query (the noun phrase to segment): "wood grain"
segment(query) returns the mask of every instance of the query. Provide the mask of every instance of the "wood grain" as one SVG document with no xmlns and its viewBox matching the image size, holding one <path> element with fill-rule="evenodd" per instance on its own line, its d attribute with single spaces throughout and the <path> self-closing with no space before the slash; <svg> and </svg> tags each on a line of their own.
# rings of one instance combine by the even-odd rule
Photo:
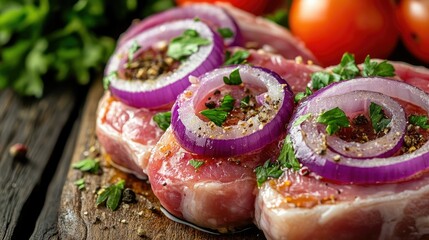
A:
<svg viewBox="0 0 429 240">
<path fill-rule="evenodd" d="M 109 166 L 108 161 L 102 158 L 101 162 L 103 171 L 101 175 L 85 174 L 77 170 L 70 169 L 64 187 L 59 211 L 58 226 L 60 239 L 176 239 L 265 239 L 262 233 L 255 228 L 238 234 L 216 236 L 196 230 L 188 226 L 171 221 L 161 213 L 159 202 L 151 191 L 149 183 L 137 179 L 132 176 L 121 172 Z M 72 162 L 76 162 L 84 158 L 88 155 L 97 155 L 97 142 L 95 136 L 95 114 L 98 101 L 103 93 L 101 85 L 95 85 L 89 92 L 78 137 Z M 103 206 L 95 207 L 96 191 L 101 187 L 115 182 L 121 178 L 126 180 L 126 186 L 138 193 L 137 203 L 131 204 L 121 204 L 118 210 L 112 212 Z M 73 182 L 83 177 L 87 186 L 84 191 L 79 191 Z"/>
<path fill-rule="evenodd" d="M 47 93 L 42 99 L 22 98 L 10 90 L 0 91 L 0 187 L 0 239 L 24 239 L 30 237 L 36 219 L 43 205 L 43 199 L 46 191 L 41 183 L 48 168 L 58 160 L 53 158 L 53 154 L 59 146 L 57 143 L 75 105 L 75 96 L 72 89 L 63 88 Z M 28 147 L 27 159 L 19 160 L 15 159 L 10 155 L 8 150 L 15 143 L 22 143 Z"/>
</svg>

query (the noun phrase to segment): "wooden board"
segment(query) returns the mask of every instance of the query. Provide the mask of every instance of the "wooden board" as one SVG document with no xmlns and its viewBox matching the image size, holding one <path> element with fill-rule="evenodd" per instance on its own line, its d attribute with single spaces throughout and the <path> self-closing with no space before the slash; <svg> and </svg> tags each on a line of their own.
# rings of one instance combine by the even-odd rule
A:
<svg viewBox="0 0 429 240">
<path fill-rule="evenodd" d="M 30 98 L 23 98 L 9 89 L 0 91 L 0 197 L 0 239 L 28 239 L 32 233 L 34 223 L 43 207 L 43 202 L 47 188 L 47 184 L 51 179 L 63 150 L 62 136 L 68 135 L 68 124 L 76 108 L 78 95 L 72 87 L 63 84 L 54 89 L 45 92 L 44 97 L 40 99 Z M 16 143 L 21 143 L 26 145 L 28 149 L 27 158 L 19 160 L 12 157 L 9 153 L 9 148 Z"/>
<path fill-rule="evenodd" d="M 58 219 L 58 233 L 60 239 L 140 239 L 144 238 L 157 239 L 265 239 L 262 233 L 254 227 L 242 233 L 218 236 L 202 232 L 188 226 L 169 220 L 160 210 L 160 204 L 151 191 L 149 183 L 137 179 L 130 175 L 121 172 L 110 166 L 105 159 L 100 159 L 103 171 L 101 175 L 86 174 L 74 169 L 70 168 L 63 190 Z M 86 103 L 74 154 L 72 158 L 72 163 L 77 162 L 88 156 L 93 157 L 98 156 L 98 148 L 95 136 L 95 114 L 98 101 L 103 93 L 102 84 L 96 84 L 90 90 Z M 117 211 L 111 211 L 103 206 L 96 207 L 95 203 L 97 197 L 96 193 L 99 188 L 115 182 L 120 178 L 127 180 L 125 185 L 138 193 L 137 198 L 138 202 L 133 204 L 121 204 Z M 86 183 L 86 190 L 80 191 L 73 183 L 80 178 L 84 178 Z"/>
</svg>

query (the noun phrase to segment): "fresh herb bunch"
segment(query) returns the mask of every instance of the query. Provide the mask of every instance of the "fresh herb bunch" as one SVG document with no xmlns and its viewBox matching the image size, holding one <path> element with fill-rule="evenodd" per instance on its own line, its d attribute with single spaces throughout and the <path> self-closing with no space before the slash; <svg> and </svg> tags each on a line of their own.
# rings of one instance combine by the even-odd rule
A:
<svg viewBox="0 0 429 240">
<path fill-rule="evenodd" d="M 52 79 L 59 81 L 75 81 L 81 84 L 88 84 L 94 75 L 101 73 L 115 46 L 115 42 L 121 32 L 124 32 L 134 19 L 141 18 L 153 13 L 173 6 L 173 0 L 150 0 L 146 1 L 130 0 L 123 1 L 83 0 L 2 0 L 0 4 L 0 90 L 9 87 L 22 95 L 39 97 L 43 95 L 44 86 L 52 84 Z"/>
</svg>

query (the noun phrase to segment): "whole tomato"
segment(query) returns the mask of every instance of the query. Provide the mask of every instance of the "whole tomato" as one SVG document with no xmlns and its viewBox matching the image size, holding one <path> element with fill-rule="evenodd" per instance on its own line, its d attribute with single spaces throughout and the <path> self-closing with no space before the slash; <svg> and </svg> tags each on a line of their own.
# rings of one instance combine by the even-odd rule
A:
<svg viewBox="0 0 429 240">
<path fill-rule="evenodd" d="M 324 66 L 338 64 L 344 52 L 354 53 L 357 63 L 362 62 L 368 53 L 373 58 L 386 58 L 394 49 L 397 43 L 399 33 L 398 32 L 395 21 L 395 4 L 390 0 L 293 0 L 290 11 L 289 22 L 292 33 L 303 41 Z"/>
<path fill-rule="evenodd" d="M 179 5 L 179 6 L 191 3 L 201 3 L 203 2 L 207 3 L 224 2 L 229 3 L 234 6 L 256 15 L 259 15 L 264 14 L 268 6 L 269 1 L 267 0 L 176 0 L 177 5 Z"/>
<path fill-rule="evenodd" d="M 402 40 L 407 49 L 416 57 L 426 63 L 429 63 L 429 0 L 398 0 L 397 14 L 400 30 Z"/>
</svg>

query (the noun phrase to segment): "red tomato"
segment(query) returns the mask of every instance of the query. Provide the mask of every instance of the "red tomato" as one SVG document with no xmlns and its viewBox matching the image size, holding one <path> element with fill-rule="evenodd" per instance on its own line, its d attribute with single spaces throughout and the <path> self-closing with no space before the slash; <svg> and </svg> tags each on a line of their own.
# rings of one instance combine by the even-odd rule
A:
<svg viewBox="0 0 429 240">
<path fill-rule="evenodd" d="M 179 6 L 191 3 L 199 3 L 204 2 L 209 3 L 222 2 L 226 2 L 231 4 L 234 6 L 254 14 L 259 15 L 264 14 L 269 2 L 268 0 L 176 0 L 176 2 Z"/>
<path fill-rule="evenodd" d="M 388 57 L 395 47 L 398 39 L 398 31 L 395 25 L 395 6 L 392 0 L 293 0 L 290 13 L 289 22 L 292 33 L 303 41 L 324 66 L 338 64 L 344 52 L 354 53 L 357 63 L 362 62 L 368 53 L 373 58 L 384 58 Z"/>
<path fill-rule="evenodd" d="M 429 0 L 401 0 L 398 5 L 397 12 L 398 20 L 400 28 L 401 37 L 405 45 L 410 52 L 416 57 L 429 64 Z"/>
</svg>

